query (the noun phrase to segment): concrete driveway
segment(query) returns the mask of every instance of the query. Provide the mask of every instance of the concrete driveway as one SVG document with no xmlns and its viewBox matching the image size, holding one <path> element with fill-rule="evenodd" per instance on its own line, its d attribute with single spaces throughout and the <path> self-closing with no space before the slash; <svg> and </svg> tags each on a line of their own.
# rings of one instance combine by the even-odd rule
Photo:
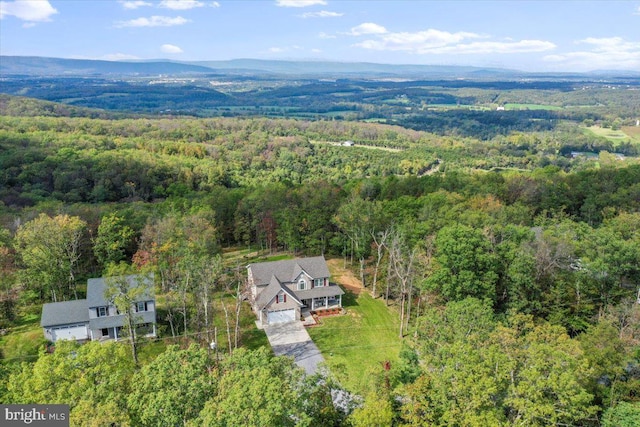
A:
<svg viewBox="0 0 640 427">
<path fill-rule="evenodd" d="M 324 361 L 323 357 L 315 344 L 311 339 L 302 322 L 297 321 L 295 322 L 281 323 L 263 326 L 273 350 L 276 355 L 293 357 L 296 364 L 304 369 L 308 375 L 316 373 L 318 368 L 318 364 Z"/>
</svg>

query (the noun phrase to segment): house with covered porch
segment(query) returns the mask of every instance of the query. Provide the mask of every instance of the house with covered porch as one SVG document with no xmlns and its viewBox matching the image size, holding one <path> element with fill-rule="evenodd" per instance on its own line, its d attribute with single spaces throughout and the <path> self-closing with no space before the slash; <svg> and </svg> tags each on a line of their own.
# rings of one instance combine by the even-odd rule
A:
<svg viewBox="0 0 640 427">
<path fill-rule="evenodd" d="M 90 340 L 117 340 L 125 335 L 123 329 L 126 321 L 125 315 L 118 312 L 116 306 L 105 298 L 105 293 L 107 286 L 106 278 L 93 278 L 88 280 L 87 287 L 87 298 L 77 300 L 44 304 L 42 311 L 41 322 L 44 332 L 45 338 L 53 342 L 63 339 L 83 342 Z M 143 276 L 131 275 L 121 277 L 131 286 L 137 286 L 142 282 L 144 290 L 131 308 L 136 331 L 136 335 L 156 337 L 156 318 L 153 276 Z"/>
<path fill-rule="evenodd" d="M 261 325 L 301 320 L 301 314 L 315 310 L 342 307 L 342 296 L 344 292 L 339 286 L 330 282 L 330 275 L 326 261 L 323 256 L 249 264 L 247 268 L 248 284 L 250 291 L 250 301 Z"/>
</svg>

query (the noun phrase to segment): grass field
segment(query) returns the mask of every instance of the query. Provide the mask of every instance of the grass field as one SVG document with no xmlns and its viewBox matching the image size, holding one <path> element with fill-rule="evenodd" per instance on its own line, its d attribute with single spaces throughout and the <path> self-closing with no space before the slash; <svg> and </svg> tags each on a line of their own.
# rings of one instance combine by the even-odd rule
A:
<svg viewBox="0 0 640 427">
<path fill-rule="evenodd" d="M 633 142 L 640 143 L 640 126 L 623 126 L 621 130 L 633 140 Z"/>
<path fill-rule="evenodd" d="M 621 130 L 613 130 L 609 128 L 603 128 L 599 126 L 591 126 L 584 129 L 598 136 L 603 137 L 614 143 L 628 142 L 632 139 L 625 131 Z"/>
<path fill-rule="evenodd" d="M 531 104 L 509 103 L 504 104 L 505 110 L 562 110 L 562 107 L 558 106 L 538 104 Z"/>
<path fill-rule="evenodd" d="M 353 392 L 363 395 L 368 391 L 375 387 L 373 373 L 379 373 L 382 369 L 383 362 L 389 361 L 393 364 L 398 358 L 401 342 L 398 336 L 398 323 L 392 311 L 388 309 L 382 300 L 375 300 L 365 291 L 358 296 L 348 291 L 343 297 L 343 304 L 346 310 L 346 315 L 322 318 L 322 324 L 308 329 L 309 334 L 323 354 L 328 368 L 344 387 Z"/>
</svg>

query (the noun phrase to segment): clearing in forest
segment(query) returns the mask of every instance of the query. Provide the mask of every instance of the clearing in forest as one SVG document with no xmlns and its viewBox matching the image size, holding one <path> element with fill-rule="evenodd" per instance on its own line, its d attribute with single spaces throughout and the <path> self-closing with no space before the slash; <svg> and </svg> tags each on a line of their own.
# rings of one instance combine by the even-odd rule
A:
<svg viewBox="0 0 640 427">
<path fill-rule="evenodd" d="M 618 143 L 631 141 L 633 139 L 625 131 L 621 130 L 614 130 L 610 128 L 605 128 L 598 126 L 591 126 L 586 128 L 589 131 L 595 135 L 603 137 L 614 143 L 614 147 L 616 143 Z M 639 142 L 636 138 L 636 142 Z"/>
<path fill-rule="evenodd" d="M 331 281 L 341 285 L 346 289 L 354 293 L 355 295 L 359 295 L 364 289 L 360 280 L 356 278 L 352 271 L 348 269 L 344 266 L 344 260 L 340 259 L 330 259 L 326 261 L 331 274 Z"/>
<path fill-rule="evenodd" d="M 398 360 L 402 341 L 398 338 L 398 315 L 388 308 L 383 300 L 372 298 L 352 272 L 344 268 L 342 259 L 332 259 L 328 261 L 332 281 L 342 285 L 346 292 L 343 298 L 343 305 L 347 314 L 338 316 L 322 317 L 320 326 L 308 328 L 309 334 L 322 353 L 329 369 L 342 385 L 350 391 L 362 395 L 380 385 L 376 383 L 385 362 L 390 361 L 392 368 Z"/>
<path fill-rule="evenodd" d="M 402 149 L 374 145 L 370 145 L 360 144 L 354 143 L 353 146 L 345 147 L 346 148 L 350 148 L 355 147 L 376 150 L 391 152 L 398 152 L 405 151 Z M 326 144 L 335 146 L 339 147 L 343 146 L 343 143 L 334 141 L 320 141 L 310 140 L 310 143 L 315 144 Z"/>
</svg>

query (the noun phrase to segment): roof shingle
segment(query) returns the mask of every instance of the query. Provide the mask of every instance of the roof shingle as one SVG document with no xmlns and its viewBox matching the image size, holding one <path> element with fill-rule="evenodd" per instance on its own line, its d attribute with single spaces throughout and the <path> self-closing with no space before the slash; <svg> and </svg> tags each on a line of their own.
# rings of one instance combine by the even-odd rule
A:
<svg viewBox="0 0 640 427">
<path fill-rule="evenodd" d="M 329 277 L 330 275 L 324 256 L 318 256 L 316 257 L 300 258 L 289 260 L 283 260 L 270 262 L 254 263 L 248 266 L 252 273 L 253 281 L 256 286 L 265 285 L 270 283 L 272 276 L 276 276 L 279 281 L 283 283 L 290 283 L 294 281 L 299 274 L 303 271 L 313 278 L 320 278 Z"/>
<path fill-rule="evenodd" d="M 44 304 L 42 309 L 41 326 L 46 327 L 79 323 L 85 323 L 89 321 L 89 313 L 86 299 L 82 299 L 80 300 L 76 300 Z"/>
</svg>

